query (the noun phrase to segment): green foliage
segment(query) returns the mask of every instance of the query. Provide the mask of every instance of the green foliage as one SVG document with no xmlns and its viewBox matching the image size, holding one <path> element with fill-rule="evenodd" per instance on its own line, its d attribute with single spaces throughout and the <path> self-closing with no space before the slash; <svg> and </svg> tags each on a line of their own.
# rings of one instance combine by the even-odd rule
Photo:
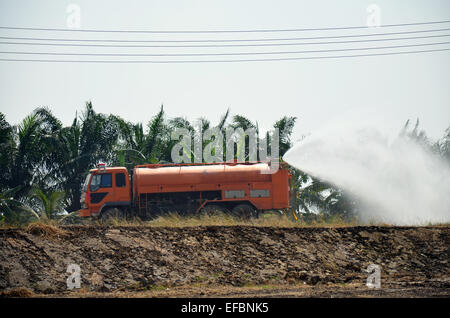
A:
<svg viewBox="0 0 450 318">
<path fill-rule="evenodd" d="M 400 133 L 400 137 L 409 139 L 410 140 L 419 144 L 424 147 L 430 147 L 430 142 L 427 136 L 426 135 L 425 131 L 421 130 L 419 130 L 419 119 L 417 119 L 415 124 L 413 128 L 411 130 L 410 127 L 410 120 L 408 119 L 405 124 Z"/>
<path fill-rule="evenodd" d="M 53 169 L 56 162 L 56 155 L 53 150 L 57 147 L 57 140 L 56 135 L 62 126 L 58 119 L 53 116 L 49 109 L 45 108 L 37 108 L 34 112 L 26 117 L 15 129 L 14 140 L 14 144 L 12 149 L 10 165 L 10 178 L 7 182 L 7 187 L 12 188 L 20 186 L 20 190 L 16 193 L 15 197 L 18 198 L 25 196 L 31 189 L 33 184 L 41 185 L 47 183 L 47 172 Z"/>
<path fill-rule="evenodd" d="M 294 197 L 290 200 L 295 211 L 303 216 L 306 220 L 317 221 L 316 217 L 322 217 L 327 218 L 339 216 L 348 221 L 353 219 L 356 206 L 356 202 L 341 190 L 321 180 L 312 177 L 298 169 L 291 168 L 291 172 L 293 177 L 293 181 Z"/>
<path fill-rule="evenodd" d="M 0 191 L 6 190 L 12 178 L 11 173 L 13 155 L 13 151 L 15 146 L 14 141 L 13 129 L 6 120 L 4 114 L 0 112 Z"/>
<path fill-rule="evenodd" d="M 295 123 L 297 119 L 296 117 L 291 117 L 285 116 L 279 120 L 274 124 L 274 128 L 278 128 L 279 129 L 280 139 L 279 143 L 280 151 L 280 155 L 283 156 L 287 151 L 292 146 L 290 137 L 291 137 Z"/>
<path fill-rule="evenodd" d="M 28 206 L 22 202 L 13 198 L 20 190 L 20 186 L 14 188 L 5 190 L 0 193 L 0 222 L 8 224 L 20 224 L 27 223 L 39 219 L 39 215 L 35 212 Z"/>
<path fill-rule="evenodd" d="M 445 160 L 450 164 L 450 126 L 446 131 L 444 136 L 433 145 L 433 147 L 436 153 L 437 153 Z"/>
<path fill-rule="evenodd" d="M 233 121 L 230 125 L 230 127 L 235 129 L 237 128 L 241 128 L 245 131 L 250 128 L 256 128 L 256 125 L 252 123 L 249 119 L 243 116 L 239 115 L 235 115 L 234 117 L 233 115 Z"/>
<path fill-rule="evenodd" d="M 65 193 L 61 191 L 50 191 L 46 193 L 38 188 L 33 188 L 30 198 L 30 201 L 38 201 L 34 205 L 36 206 L 36 210 L 39 214 L 41 218 L 48 219 L 52 219 L 56 217 L 60 212 L 64 211 L 64 201 Z"/>
</svg>

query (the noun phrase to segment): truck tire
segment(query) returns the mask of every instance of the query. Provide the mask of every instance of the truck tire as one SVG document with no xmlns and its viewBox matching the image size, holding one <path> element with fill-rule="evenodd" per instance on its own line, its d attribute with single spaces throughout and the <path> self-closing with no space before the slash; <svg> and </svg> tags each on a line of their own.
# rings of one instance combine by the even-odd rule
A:
<svg viewBox="0 0 450 318">
<path fill-rule="evenodd" d="M 119 220 L 126 218 L 122 210 L 118 208 L 107 208 L 106 210 L 101 213 L 101 222 L 104 223 L 105 223 L 114 219 Z"/>
<path fill-rule="evenodd" d="M 239 204 L 235 206 L 232 210 L 232 214 L 237 217 L 246 220 L 248 220 L 257 216 L 257 212 L 254 208 L 254 207 L 249 204 L 244 204 Z"/>
<path fill-rule="evenodd" d="M 223 214 L 229 214 L 230 212 L 227 208 L 221 205 L 217 204 L 210 204 L 208 205 L 207 205 L 200 210 L 201 215 L 213 216 Z"/>
</svg>

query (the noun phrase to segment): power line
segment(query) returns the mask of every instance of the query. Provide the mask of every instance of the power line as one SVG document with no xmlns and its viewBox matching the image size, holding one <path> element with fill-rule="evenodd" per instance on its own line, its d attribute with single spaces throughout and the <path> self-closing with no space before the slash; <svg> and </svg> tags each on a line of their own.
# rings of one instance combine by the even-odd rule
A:
<svg viewBox="0 0 450 318">
<path fill-rule="evenodd" d="M 0 26 L 0 29 L 15 30 L 42 31 L 71 32 L 85 32 L 108 33 L 165 33 L 163 34 L 172 33 L 245 33 L 280 32 L 290 32 L 313 31 L 343 30 L 354 29 L 363 29 L 370 28 L 367 26 L 356 26 L 334 27 L 308 28 L 284 29 L 271 29 L 237 30 L 111 30 L 89 29 L 71 29 L 49 28 L 18 27 L 7 26 Z M 425 25 L 450 23 L 450 20 L 445 20 L 443 21 L 436 21 L 412 23 L 394 24 L 388 24 L 379 26 L 379 28 L 394 27 Z"/>
<path fill-rule="evenodd" d="M 400 45 L 375 47 L 353 48 L 336 49 L 318 50 L 294 51 L 283 51 L 261 52 L 244 52 L 222 53 L 188 53 L 168 54 L 164 53 L 158 54 L 145 54 L 109 53 L 68 53 L 46 52 L 40 52 L 0 51 L 0 54 L 8 54 L 31 55 L 74 56 L 117 56 L 140 57 L 157 56 L 161 57 L 176 56 L 228 56 L 251 55 L 264 55 L 287 54 L 323 53 L 336 52 L 357 51 L 387 49 L 393 49 L 411 47 L 426 46 L 450 44 L 450 40 L 445 42 L 438 42 L 419 44 Z"/>
<path fill-rule="evenodd" d="M 0 58 L 0 61 L 11 62 L 48 62 L 71 63 L 104 63 L 115 64 L 120 63 L 124 64 L 129 63 L 137 64 L 142 63 L 162 64 L 179 63 L 218 63 L 241 62 L 250 62 L 273 61 L 282 61 L 303 60 L 326 59 L 346 58 L 359 57 L 380 56 L 393 55 L 408 54 L 423 53 L 445 51 L 449 51 L 450 48 L 446 48 L 442 49 L 437 49 L 413 51 L 392 52 L 386 53 L 361 54 L 353 55 L 324 56 L 302 57 L 275 58 L 255 59 L 219 60 L 184 60 L 162 61 L 144 60 L 146 61 L 120 60 L 59 60 L 15 59 L 8 59 Z"/>
<path fill-rule="evenodd" d="M 336 44 L 370 42 L 389 41 L 404 40 L 421 39 L 443 37 L 448 37 L 450 34 L 445 34 L 443 35 L 421 36 L 413 37 L 391 38 L 377 39 L 359 40 L 337 41 L 315 42 L 293 43 L 273 43 L 251 44 L 235 44 L 213 45 L 120 45 L 98 44 L 78 44 L 56 43 L 38 43 L 16 42 L 0 42 L 0 44 L 13 45 L 21 45 L 44 46 L 69 47 L 98 47 L 121 48 L 195 48 L 212 47 L 216 48 L 233 47 L 256 47 L 279 46 L 288 46 L 311 45 Z"/>
<path fill-rule="evenodd" d="M 60 41 L 83 42 L 107 42 L 118 43 L 122 42 L 135 43 L 141 42 L 142 43 L 186 43 L 195 42 L 199 43 L 212 42 L 257 42 L 266 41 L 266 42 L 277 41 L 310 40 L 323 39 L 342 38 L 365 37 L 393 35 L 409 34 L 433 32 L 449 31 L 450 28 L 446 28 L 442 29 L 420 30 L 412 31 L 377 33 L 366 34 L 346 35 L 330 36 L 308 37 L 280 38 L 249 39 L 225 39 L 221 40 L 215 39 L 193 40 L 133 40 L 123 39 L 119 40 L 115 39 L 78 39 L 56 38 L 47 38 L 25 37 L 10 37 L 0 36 L 0 39 L 17 40 L 50 41 Z"/>
</svg>

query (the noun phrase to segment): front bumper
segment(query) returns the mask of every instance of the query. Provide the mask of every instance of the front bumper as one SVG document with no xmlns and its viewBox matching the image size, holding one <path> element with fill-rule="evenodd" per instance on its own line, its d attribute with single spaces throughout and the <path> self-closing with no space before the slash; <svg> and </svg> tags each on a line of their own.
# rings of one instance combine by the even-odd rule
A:
<svg viewBox="0 0 450 318">
<path fill-rule="evenodd" d="M 79 212 L 78 213 L 80 217 L 86 217 L 91 216 L 90 210 L 88 209 L 81 209 L 77 211 Z"/>
</svg>

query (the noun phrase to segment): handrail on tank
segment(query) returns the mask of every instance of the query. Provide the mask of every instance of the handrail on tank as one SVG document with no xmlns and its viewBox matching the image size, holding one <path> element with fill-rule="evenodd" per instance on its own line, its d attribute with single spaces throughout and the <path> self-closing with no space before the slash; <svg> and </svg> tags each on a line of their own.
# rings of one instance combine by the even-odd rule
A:
<svg viewBox="0 0 450 318">
<path fill-rule="evenodd" d="M 167 167 L 188 166 L 196 166 L 215 165 L 227 165 L 234 166 L 239 164 L 242 165 L 252 165 L 260 163 L 266 163 L 262 161 L 242 162 L 237 162 L 237 160 L 232 161 L 234 162 L 229 162 L 209 163 L 179 163 L 159 164 L 150 164 L 136 165 L 135 168 L 152 168 Z"/>
</svg>

